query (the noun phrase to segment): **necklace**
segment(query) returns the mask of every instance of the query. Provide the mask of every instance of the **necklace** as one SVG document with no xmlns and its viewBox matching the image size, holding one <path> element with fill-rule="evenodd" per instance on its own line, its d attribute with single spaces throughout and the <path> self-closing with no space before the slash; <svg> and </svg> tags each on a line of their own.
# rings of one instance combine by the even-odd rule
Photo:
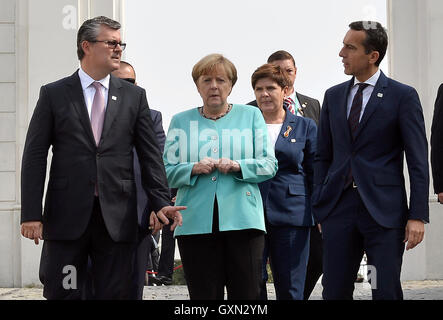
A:
<svg viewBox="0 0 443 320">
<path fill-rule="evenodd" d="M 199 112 L 204 118 L 216 121 L 217 120 L 225 116 L 230 112 L 232 108 L 232 104 L 228 104 L 228 108 L 227 108 L 226 112 L 218 116 L 214 117 L 206 116 L 203 111 L 203 107 L 200 107 L 198 108 Z"/>
</svg>

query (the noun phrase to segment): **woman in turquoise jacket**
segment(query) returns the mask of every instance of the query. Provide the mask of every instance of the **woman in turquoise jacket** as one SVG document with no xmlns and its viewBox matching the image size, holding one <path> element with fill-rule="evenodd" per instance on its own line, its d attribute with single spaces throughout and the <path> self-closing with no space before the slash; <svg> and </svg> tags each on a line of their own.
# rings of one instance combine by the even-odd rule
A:
<svg viewBox="0 0 443 320">
<path fill-rule="evenodd" d="M 257 184 L 273 177 L 277 170 L 277 162 L 273 149 L 269 144 L 266 125 L 259 109 L 253 107 L 228 103 L 227 99 L 237 79 L 236 67 L 227 59 L 220 54 L 212 54 L 205 57 L 194 66 L 192 76 L 203 101 L 203 106 L 180 113 L 174 116 L 171 121 L 165 145 L 164 160 L 169 186 L 178 189 L 176 205 L 186 205 L 187 209 L 183 216 L 183 224 L 175 231 L 191 300 L 223 299 L 226 286 L 228 299 L 260 299 L 261 265 L 264 243 L 265 225 L 261 195 Z"/>
</svg>

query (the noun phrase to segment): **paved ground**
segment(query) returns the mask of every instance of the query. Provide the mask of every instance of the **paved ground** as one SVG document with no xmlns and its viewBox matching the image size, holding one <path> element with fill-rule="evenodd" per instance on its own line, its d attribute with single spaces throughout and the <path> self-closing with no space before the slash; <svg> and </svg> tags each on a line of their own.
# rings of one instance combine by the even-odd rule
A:
<svg viewBox="0 0 443 320">
<path fill-rule="evenodd" d="M 438 281 L 408 281 L 403 283 L 404 296 L 405 300 L 443 300 L 443 280 Z M 189 298 L 186 286 L 163 286 L 159 287 L 153 286 L 146 286 L 144 290 L 144 300 L 188 300 Z M 43 300 L 42 292 L 42 288 L 0 288 L 0 300 Z M 371 292 L 369 283 L 356 284 L 356 288 L 354 294 L 354 299 L 359 300 L 367 300 L 371 299 Z M 322 287 L 318 283 L 311 297 L 312 300 L 320 300 Z M 268 284 L 268 295 L 270 300 L 275 300 L 275 292 L 272 284 Z"/>
</svg>

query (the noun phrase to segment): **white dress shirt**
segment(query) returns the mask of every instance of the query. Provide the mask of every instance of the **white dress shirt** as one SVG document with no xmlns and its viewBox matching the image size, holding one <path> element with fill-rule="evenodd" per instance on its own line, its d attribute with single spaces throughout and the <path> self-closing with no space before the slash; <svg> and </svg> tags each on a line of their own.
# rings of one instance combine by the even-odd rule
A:
<svg viewBox="0 0 443 320">
<path fill-rule="evenodd" d="M 275 151 L 275 145 L 279 135 L 280 134 L 283 123 L 279 124 L 267 124 L 268 134 L 270 141 L 270 142 L 274 149 Z"/>
<path fill-rule="evenodd" d="M 79 76 L 87 109 L 89 117 L 91 119 L 91 114 L 93 99 L 96 91 L 92 83 L 96 81 L 88 75 L 84 70 L 80 67 L 78 74 Z M 108 98 L 109 87 L 110 75 L 105 76 L 107 77 L 97 81 L 103 85 L 101 89 L 104 96 L 105 104 L 105 110 L 106 110 Z"/>
<path fill-rule="evenodd" d="M 376 73 L 370 78 L 366 81 L 363 83 L 370 84 L 363 91 L 362 109 L 361 110 L 359 121 L 361 121 L 363 115 L 367 104 L 370 98 L 381 73 L 381 69 L 378 69 Z M 359 82 L 356 77 L 354 80 L 354 84 L 350 91 L 348 98 L 347 109 L 347 118 L 349 118 L 349 116 L 352 105 L 353 100 L 358 90 L 358 86 Z"/>
</svg>

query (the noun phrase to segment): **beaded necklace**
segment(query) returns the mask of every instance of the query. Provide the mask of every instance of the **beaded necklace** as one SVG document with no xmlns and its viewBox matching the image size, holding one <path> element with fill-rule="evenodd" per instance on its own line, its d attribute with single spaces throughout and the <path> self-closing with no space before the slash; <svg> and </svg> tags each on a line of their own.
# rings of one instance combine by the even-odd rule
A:
<svg viewBox="0 0 443 320">
<path fill-rule="evenodd" d="M 205 118 L 210 120 L 214 120 L 215 121 L 225 116 L 230 112 L 232 108 L 232 104 L 229 104 L 227 109 L 226 112 L 216 117 L 209 117 L 205 115 L 203 111 L 203 107 L 199 107 L 198 109 L 200 114 Z"/>
</svg>

